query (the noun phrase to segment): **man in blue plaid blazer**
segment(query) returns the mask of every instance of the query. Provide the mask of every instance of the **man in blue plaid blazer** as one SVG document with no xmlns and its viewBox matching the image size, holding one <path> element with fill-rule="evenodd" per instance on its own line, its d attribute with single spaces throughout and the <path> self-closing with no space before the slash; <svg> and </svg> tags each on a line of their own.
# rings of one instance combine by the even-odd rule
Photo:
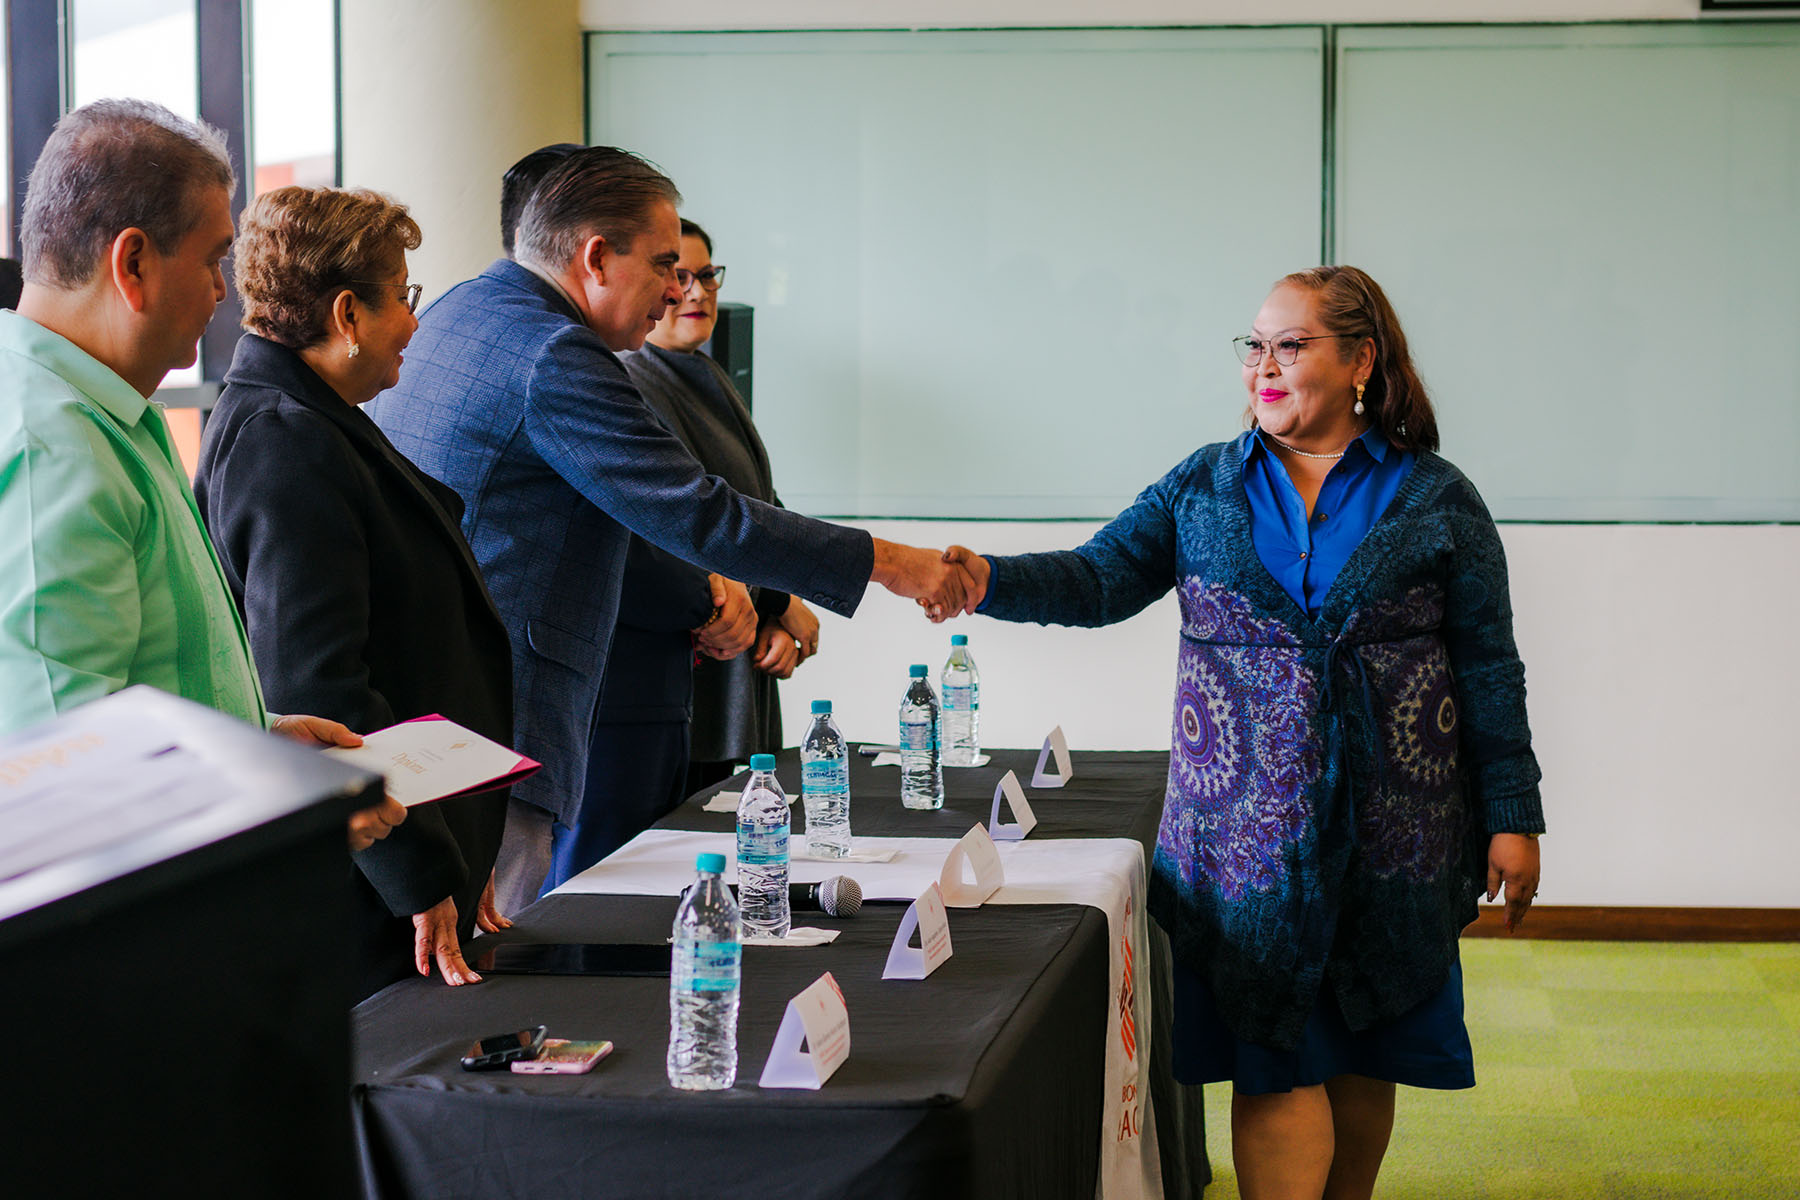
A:
<svg viewBox="0 0 1800 1200">
<path fill-rule="evenodd" d="M 644 161 L 613 147 L 592 147 L 572 155 L 541 182 L 519 221 L 514 260 L 500 259 L 479 276 L 452 288 L 423 314 L 396 385 L 365 409 L 404 455 L 462 495 L 464 530 L 510 632 L 514 654 L 516 747 L 544 764 L 541 772 L 516 788 L 499 866 L 498 900 L 510 912 L 533 900 L 548 868 L 553 821 L 568 827 L 579 810 L 593 716 L 616 615 L 630 532 L 721 576 L 794 593 L 848 617 L 872 580 L 921 603 L 933 617 L 962 607 L 961 575 L 934 551 L 903 546 L 743 497 L 706 472 L 641 399 L 614 353 L 637 348 L 680 292 L 674 277 L 680 242 L 674 184 Z"/>
</svg>

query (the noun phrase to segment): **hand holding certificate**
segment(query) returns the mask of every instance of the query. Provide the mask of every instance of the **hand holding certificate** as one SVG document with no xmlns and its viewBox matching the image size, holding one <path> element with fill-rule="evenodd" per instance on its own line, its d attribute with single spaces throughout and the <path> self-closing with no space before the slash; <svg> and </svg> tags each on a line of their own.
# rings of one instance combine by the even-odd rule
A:
<svg viewBox="0 0 1800 1200">
<path fill-rule="evenodd" d="M 321 752 L 384 776 L 388 793 L 407 807 L 507 787 L 538 771 L 540 764 L 437 714 L 404 722 L 365 736 L 361 747 L 334 747 Z"/>
</svg>

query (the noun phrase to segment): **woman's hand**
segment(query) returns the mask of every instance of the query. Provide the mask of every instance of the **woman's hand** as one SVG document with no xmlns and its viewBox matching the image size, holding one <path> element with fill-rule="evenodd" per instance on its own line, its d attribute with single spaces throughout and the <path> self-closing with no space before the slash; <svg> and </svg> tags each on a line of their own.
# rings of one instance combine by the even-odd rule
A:
<svg viewBox="0 0 1800 1200">
<path fill-rule="evenodd" d="M 495 875 L 492 871 L 479 900 L 476 921 L 477 927 L 484 932 L 495 933 L 514 925 L 511 920 L 499 912 L 495 897 L 496 886 Z"/>
<path fill-rule="evenodd" d="M 820 623 L 815 613 L 797 596 L 792 596 L 787 607 L 779 618 L 780 626 L 799 644 L 797 665 L 818 652 L 820 638 Z"/>
<path fill-rule="evenodd" d="M 757 669 L 778 679 L 790 678 L 801 657 L 798 643 L 778 621 L 767 621 L 760 626 L 754 649 L 754 664 Z"/>
<path fill-rule="evenodd" d="M 1537 894 L 1540 876 L 1539 848 L 1536 839 L 1520 834 L 1498 833 L 1491 836 L 1488 857 L 1487 882 L 1487 899 L 1491 903 L 1505 885 L 1505 924 L 1508 931 L 1514 930 L 1523 919 Z"/>
<path fill-rule="evenodd" d="M 375 841 L 385 838 L 392 830 L 406 819 L 407 813 L 405 806 L 391 796 L 385 795 L 379 804 L 353 813 L 348 822 L 349 845 L 352 852 L 367 850 Z"/>
<path fill-rule="evenodd" d="M 958 566 L 964 576 L 966 601 L 960 613 L 973 614 L 985 598 L 990 576 L 990 564 L 986 558 L 960 545 L 952 545 L 943 552 L 943 560 Z"/>
<path fill-rule="evenodd" d="M 457 912 L 453 898 L 447 897 L 431 908 L 412 917 L 415 930 L 415 967 L 422 976 L 429 977 L 434 960 L 447 985 L 454 986 L 481 982 L 481 976 L 468 967 L 463 958 L 456 930 Z"/>
</svg>

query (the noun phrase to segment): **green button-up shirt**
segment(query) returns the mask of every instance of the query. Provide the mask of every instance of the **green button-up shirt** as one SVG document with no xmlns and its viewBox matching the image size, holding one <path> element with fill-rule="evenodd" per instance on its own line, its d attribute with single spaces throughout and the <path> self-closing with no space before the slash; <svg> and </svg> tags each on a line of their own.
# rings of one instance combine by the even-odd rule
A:
<svg viewBox="0 0 1800 1200">
<path fill-rule="evenodd" d="M 169 438 L 163 415 L 120 376 L 61 336 L 13 312 L 0 312 L 0 733 L 17 730 L 133 684 L 151 685 L 264 726 L 265 710 L 245 631 Z"/>
</svg>

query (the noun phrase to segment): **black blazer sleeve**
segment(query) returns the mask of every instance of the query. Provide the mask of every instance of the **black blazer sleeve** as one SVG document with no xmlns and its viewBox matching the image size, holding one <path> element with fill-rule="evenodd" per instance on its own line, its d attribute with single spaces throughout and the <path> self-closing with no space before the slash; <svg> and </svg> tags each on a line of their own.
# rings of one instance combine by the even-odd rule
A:
<svg viewBox="0 0 1800 1200">
<path fill-rule="evenodd" d="M 395 709 L 370 680 L 371 580 L 367 515 L 384 502 L 372 472 L 330 421 L 297 405 L 275 404 L 234 423 L 231 442 L 207 461 L 206 515 L 217 548 L 242 596 L 240 601 L 266 699 L 274 711 L 313 714 L 337 720 L 361 733 L 394 724 Z M 421 912 L 458 890 L 468 879 L 467 865 L 441 814 L 430 805 L 412 808 L 404 825 L 354 858 L 391 912 L 398 916 Z"/>
<path fill-rule="evenodd" d="M 633 534 L 629 541 L 617 620 L 619 624 L 656 632 L 685 632 L 705 625 L 712 613 L 711 589 L 707 572 Z"/>
</svg>

